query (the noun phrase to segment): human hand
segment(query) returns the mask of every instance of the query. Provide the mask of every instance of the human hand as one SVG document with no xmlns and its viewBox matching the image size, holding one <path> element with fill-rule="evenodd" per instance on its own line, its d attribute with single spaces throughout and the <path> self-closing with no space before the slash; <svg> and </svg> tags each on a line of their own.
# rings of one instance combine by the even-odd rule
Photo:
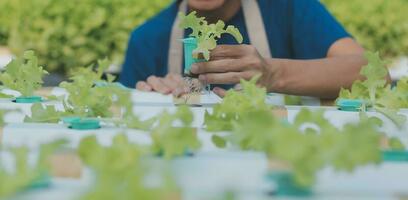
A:
<svg viewBox="0 0 408 200">
<path fill-rule="evenodd" d="M 270 68 L 267 60 L 262 57 L 254 46 L 248 45 L 220 45 L 211 52 L 211 57 L 210 61 L 192 64 L 191 73 L 199 75 L 199 80 L 206 84 L 238 84 L 241 79 L 249 80 L 256 75 L 261 75 L 258 84 L 265 87 L 269 90 L 271 86 L 271 81 L 273 81 L 274 70 Z"/>
<path fill-rule="evenodd" d="M 136 85 L 136 89 L 143 91 L 155 91 L 164 94 L 170 94 L 172 93 L 178 96 L 181 94 L 186 93 L 188 92 L 188 88 L 183 79 L 180 75 L 176 74 L 169 74 L 164 77 L 163 78 L 155 76 L 151 76 L 145 81 L 139 81 Z"/>
</svg>

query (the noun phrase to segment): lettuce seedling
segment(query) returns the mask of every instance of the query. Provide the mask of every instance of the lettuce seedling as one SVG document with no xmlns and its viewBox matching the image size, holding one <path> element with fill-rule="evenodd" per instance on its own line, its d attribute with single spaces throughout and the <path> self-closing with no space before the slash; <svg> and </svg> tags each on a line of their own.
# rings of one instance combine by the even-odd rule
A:
<svg viewBox="0 0 408 200">
<path fill-rule="evenodd" d="M 164 199 L 170 195 L 174 195 L 176 186 L 170 177 L 164 177 L 163 171 L 154 176 L 159 177 L 164 181 L 156 186 L 149 185 L 145 182 L 149 176 L 150 168 L 148 163 L 142 161 L 145 151 L 142 146 L 136 144 L 132 144 L 124 134 L 119 134 L 113 138 L 112 145 L 107 147 L 98 144 L 96 136 L 87 137 L 81 140 L 78 150 L 78 154 L 85 165 L 92 169 L 96 177 L 95 183 L 91 190 L 84 194 L 81 199 L 92 200 L 97 200 L 122 199 L 126 200 L 141 199 L 145 200 Z"/>
<path fill-rule="evenodd" d="M 132 108 L 131 95 L 129 90 L 113 83 L 115 77 L 111 75 L 107 75 L 107 80 L 102 79 L 103 73 L 109 66 L 109 60 L 98 60 L 98 65 L 96 69 L 92 65 L 84 68 L 78 69 L 71 74 L 73 74 L 69 81 L 60 83 L 61 88 L 66 89 L 68 96 L 63 99 L 64 111 L 57 110 L 54 105 L 50 105 L 44 106 L 38 103 L 32 105 L 31 110 L 32 116 L 25 116 L 25 122 L 48 123 L 57 123 L 64 117 L 69 117 L 71 116 L 85 118 L 98 118 L 102 121 L 114 124 L 121 127 L 125 127 L 135 129 L 150 130 L 157 118 L 153 118 L 146 120 L 140 120 L 133 112 Z"/>
<path fill-rule="evenodd" d="M 241 80 L 242 91 L 229 90 L 224 97 L 223 102 L 214 106 L 212 114 L 206 111 L 204 123 L 208 131 L 225 131 L 232 130 L 232 123 L 240 121 L 242 117 L 253 110 L 266 110 L 271 112 L 272 106 L 266 104 L 265 100 L 267 96 L 266 88 L 257 87 L 256 83 L 260 76 L 256 76 L 249 81 Z"/>
<path fill-rule="evenodd" d="M 112 117 L 113 113 L 111 109 L 115 106 L 119 107 L 124 106 L 128 110 L 130 109 L 131 105 L 129 92 L 111 84 L 101 87 L 94 86 L 96 82 L 104 82 L 102 79 L 103 73 L 109 66 L 109 62 L 106 60 L 100 60 L 98 62 L 98 66 L 95 71 L 92 65 L 88 67 L 80 69 L 74 72 L 72 77 L 70 78 L 70 82 L 63 82 L 59 85 L 68 92 L 68 96 L 64 103 L 65 110 L 75 116 L 84 117 Z M 115 77 L 109 76 L 107 82 L 111 83 Z"/>
<path fill-rule="evenodd" d="M 366 51 L 365 56 L 368 61 L 368 64 L 362 68 L 360 74 L 366 78 L 365 80 L 358 80 L 354 82 L 350 90 L 344 89 L 342 88 L 339 94 L 339 98 L 348 99 L 358 99 L 363 100 L 370 106 L 387 117 L 400 127 L 405 123 L 406 117 L 397 113 L 399 108 L 403 108 L 408 105 L 407 94 L 408 90 L 407 77 L 398 82 L 396 89 L 392 89 L 390 84 L 385 81 L 388 74 L 385 62 L 381 60 L 379 53 L 367 52 Z"/>
<path fill-rule="evenodd" d="M 193 52 L 193 58 L 198 59 L 200 54 L 202 54 L 204 58 L 208 61 L 210 58 L 210 51 L 217 47 L 217 40 L 224 34 L 230 34 L 235 38 L 238 43 L 243 43 L 243 38 L 239 30 L 235 27 L 231 25 L 224 27 L 226 26 L 224 22 L 220 20 L 214 24 L 209 24 L 204 17 L 197 17 L 196 13 L 198 12 L 194 11 L 187 15 L 181 12 L 179 13 L 179 17 L 181 22 L 180 24 L 180 28 L 193 30 L 189 37 L 193 37 L 197 39 L 197 43 L 198 47 Z"/>
<path fill-rule="evenodd" d="M 191 127 L 193 120 L 193 114 L 190 109 L 186 106 L 180 106 L 174 114 L 171 114 L 166 111 L 162 112 L 157 118 L 158 125 L 151 130 L 151 135 L 153 142 L 152 148 L 154 153 L 158 154 L 162 154 L 166 159 L 170 159 L 174 157 L 183 155 L 187 152 L 196 150 L 201 147 L 201 143 L 198 138 L 197 133 L 195 128 Z M 180 123 L 181 125 L 175 127 L 175 123 Z"/>
<path fill-rule="evenodd" d="M 46 144 L 41 145 L 38 159 L 34 166 L 29 165 L 28 160 L 28 149 L 25 147 L 20 147 L 11 149 L 11 152 L 14 157 L 15 161 L 15 171 L 10 172 L 2 167 L 0 159 L 0 199 L 6 199 L 25 189 L 29 188 L 31 184 L 41 177 L 50 170 L 49 160 L 48 160 L 51 155 L 63 145 L 66 144 L 66 140 L 58 140 L 53 142 Z"/>
<path fill-rule="evenodd" d="M 17 58 L 13 60 L 5 67 L 5 71 L 0 74 L 0 81 L 4 86 L 6 88 L 14 90 L 20 92 L 22 97 L 29 97 L 34 95 L 34 92 L 42 87 L 43 82 L 42 77 L 49 73 L 43 69 L 43 67 L 38 65 L 38 59 L 35 55 L 34 51 L 26 51 L 21 58 Z"/>
</svg>

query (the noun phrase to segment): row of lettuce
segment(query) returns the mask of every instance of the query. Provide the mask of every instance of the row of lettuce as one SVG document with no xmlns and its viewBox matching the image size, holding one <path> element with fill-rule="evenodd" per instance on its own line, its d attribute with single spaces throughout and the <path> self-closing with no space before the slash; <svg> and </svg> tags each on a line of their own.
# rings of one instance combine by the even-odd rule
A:
<svg viewBox="0 0 408 200">
<path fill-rule="evenodd" d="M 116 64 L 121 64 L 123 59 L 128 39 L 131 31 L 150 17 L 169 4 L 172 0 L 140 0 L 136 2 L 132 0 L 73 0 L 69 1 L 49 0 L 1 0 L 0 5 L 0 46 L 7 46 L 16 55 L 21 55 L 25 50 L 34 49 L 40 56 L 40 64 L 46 64 L 46 69 L 51 72 L 57 71 L 66 72 L 75 67 L 88 65 L 94 62 L 99 58 L 106 56 Z M 406 56 L 408 52 L 408 26 L 406 10 L 408 9 L 408 2 L 404 0 L 373 0 L 368 3 L 364 0 L 347 0 L 343 1 L 333 0 L 321 0 L 346 27 L 354 37 L 368 49 L 381 49 L 383 54 L 387 58 L 395 58 L 399 56 Z"/>
<path fill-rule="evenodd" d="M 58 123 L 64 117 L 96 118 L 103 121 L 106 125 L 130 129 L 144 130 L 152 141 L 151 145 L 139 145 L 129 142 L 125 135 L 119 134 L 114 138 L 112 146 L 106 147 L 99 145 L 95 136 L 84 138 L 75 152 L 87 166 L 95 172 L 97 178 L 93 188 L 82 198 L 87 199 L 110 199 L 120 196 L 124 199 L 160 199 L 164 196 L 178 199 L 180 194 L 168 168 L 155 173 L 161 175 L 162 184 L 150 186 L 143 182 L 152 169 L 148 164 L 139 160 L 156 157 L 165 162 L 174 158 L 199 151 L 202 145 L 197 135 L 197 129 L 191 126 L 195 116 L 187 106 L 181 106 L 173 113 L 165 111 L 150 119 L 142 121 L 133 110 L 129 90 L 120 87 L 112 82 L 114 76 L 108 76 L 108 80 L 102 80 L 102 73 L 109 63 L 104 60 L 95 65 L 83 68 L 72 74 L 69 82 L 61 83 L 61 87 L 67 89 L 68 97 L 47 97 L 63 102 L 64 110 L 60 111 L 53 105 L 44 106 L 40 102 L 32 105 L 32 115 L 26 117 L 25 122 Z M 205 112 L 204 129 L 212 133 L 212 141 L 218 147 L 264 152 L 271 161 L 278 162 L 285 167 L 277 170 L 292 174 L 294 183 L 301 188 L 309 188 L 316 182 L 316 173 L 327 166 L 339 171 L 352 172 L 356 167 L 383 162 L 383 153 L 387 151 L 403 151 L 406 147 L 396 138 L 388 137 L 378 129 L 382 126 L 382 121 L 378 118 L 368 116 L 365 109 L 361 109 L 359 122 L 344 125 L 341 129 L 331 124 L 324 116 L 324 111 L 301 110 L 292 124 L 272 112 L 274 107 L 265 103 L 267 93 L 264 88 L 259 88 L 256 84 L 258 76 L 249 81 L 241 81 L 243 91 L 228 91 L 222 103 L 215 106 L 212 113 Z M 398 108 L 405 107 L 407 100 L 404 95 L 408 94 L 405 80 L 401 80 L 393 90 L 384 80 L 387 75 L 384 64 L 376 53 L 366 53 L 369 64 L 362 69 L 362 75 L 367 77 L 364 81 L 356 81 L 351 90 L 342 90 L 340 96 L 344 98 L 365 100 L 364 108 L 372 107 L 385 113 L 400 126 L 405 122 L 405 116 L 397 114 Z M 28 150 L 24 148 L 4 149 L 13 152 L 16 159 L 16 171 L 11 173 L 0 166 L 0 197 L 12 196 L 28 186 L 49 170 L 46 157 L 64 143 L 58 142 L 45 145 L 36 167 L 29 167 L 27 161 Z M 3 87 L 19 91 L 22 95 L 29 96 L 41 87 L 41 78 L 46 72 L 38 63 L 33 51 L 27 51 L 24 56 L 11 62 L 0 76 Z M 22 70 L 16 70 L 25 67 L 31 76 L 26 76 Z M 116 116 L 113 108 L 121 110 L 120 114 Z"/>
<path fill-rule="evenodd" d="M 94 185 L 90 187 L 88 192 L 84 193 L 81 199 L 114 199 L 119 197 L 123 199 L 179 199 L 179 191 L 167 169 L 151 171 L 154 167 L 139 161 L 149 156 L 159 156 L 164 158 L 164 166 L 169 159 L 185 154 L 187 149 L 194 151 L 201 147 L 201 143 L 198 139 L 196 131 L 192 126 L 193 114 L 189 108 L 184 106 L 179 107 L 176 112 L 172 113 L 165 111 L 159 115 L 143 121 L 133 112 L 131 98 L 129 90 L 121 87 L 111 81 L 115 78 L 109 74 L 106 81 L 102 79 L 103 72 L 109 65 L 108 60 L 100 60 L 96 66 L 92 65 L 73 72 L 69 81 L 61 83 L 60 86 L 66 90 L 69 95 L 60 97 L 52 96 L 41 97 L 41 101 L 50 100 L 62 102 L 64 109 L 60 110 L 54 105 L 44 105 L 40 102 L 32 104 L 32 114 L 24 119 L 25 122 L 50 123 L 60 123 L 64 118 L 77 117 L 84 119 L 95 118 L 101 121 L 107 126 L 147 131 L 152 140 L 152 144 L 145 146 L 139 145 L 129 142 L 126 136 L 119 133 L 114 137 L 111 147 L 104 147 L 99 145 L 95 136 L 87 137 L 82 140 L 78 148 L 72 152 L 79 157 L 86 166 L 92 169 L 95 179 Z M 52 166 L 49 159 L 55 152 L 68 147 L 67 141 L 60 140 L 40 146 L 40 155 L 35 163 L 29 163 L 30 152 L 27 147 L 12 148 L 8 147 L 1 147 L 0 155 L 0 199 L 11 197 L 28 189 L 46 187 L 50 185 Z M 2 92 L 2 98 L 7 98 L 10 102 L 20 97 L 35 97 L 35 91 L 42 87 L 42 77 L 49 72 L 39 65 L 37 57 L 33 51 L 26 51 L 24 55 L 15 59 L 7 65 L 5 71 L 0 74 L 0 80 L 3 92 L 9 89 L 16 91 L 21 94 L 14 96 Z M 153 173 L 162 180 L 161 184 L 150 186 L 144 184 L 149 173 Z M 14 159 L 14 170 L 5 167 L 3 155 L 7 153 L 11 154 Z M 4 126 L 3 116 L 9 112 L 17 112 L 14 110 L 1 110 L 0 125 Z M 181 125 L 177 127 L 172 125 L 177 122 Z"/>
</svg>

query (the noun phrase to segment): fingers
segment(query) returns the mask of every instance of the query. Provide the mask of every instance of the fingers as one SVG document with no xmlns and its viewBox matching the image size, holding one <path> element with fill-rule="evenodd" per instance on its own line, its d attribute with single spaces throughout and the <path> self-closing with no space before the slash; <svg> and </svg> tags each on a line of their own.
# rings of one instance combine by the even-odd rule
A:
<svg viewBox="0 0 408 200">
<path fill-rule="evenodd" d="M 219 96 L 219 97 L 223 98 L 226 94 L 226 90 L 223 89 L 218 87 L 215 87 L 213 90 L 213 92 Z"/>
<path fill-rule="evenodd" d="M 191 68 L 191 72 L 194 74 L 215 73 L 233 72 L 237 72 L 242 71 L 245 67 L 245 63 L 241 62 L 238 61 L 240 60 L 234 59 L 225 59 L 221 60 L 218 60 L 206 62 L 197 63 L 193 64 Z"/>
<path fill-rule="evenodd" d="M 143 91 L 152 91 L 152 87 L 150 85 L 143 81 L 139 81 L 138 83 L 137 81 L 136 88 L 137 89 Z"/>
<path fill-rule="evenodd" d="M 191 90 L 187 87 L 178 87 L 180 88 L 176 88 L 173 92 L 173 96 L 178 97 L 180 97 L 184 95 L 189 93 L 190 91 Z"/>
<path fill-rule="evenodd" d="M 234 58 L 241 57 L 246 55 L 250 46 L 248 45 L 218 45 L 215 49 L 211 51 L 211 60 L 216 60 L 228 58 Z"/>
<path fill-rule="evenodd" d="M 233 72 L 238 72 L 243 71 L 250 70 L 254 67 L 259 67 L 260 64 L 262 64 L 262 60 L 258 52 L 254 46 L 248 45 L 220 45 L 211 52 L 211 60 L 207 62 L 202 62 L 193 64 L 191 70 L 192 74 L 218 73 Z"/>
<path fill-rule="evenodd" d="M 185 83 L 182 77 L 180 76 L 182 75 L 176 74 L 168 74 L 167 76 L 166 74 L 165 80 L 169 82 L 170 81 L 173 83 L 170 85 L 174 86 L 173 89 L 174 89 L 178 87 L 183 86 Z"/>
<path fill-rule="evenodd" d="M 150 76 L 147 80 L 146 82 L 142 81 L 138 82 L 136 86 L 136 88 L 142 91 L 156 91 L 163 94 L 167 94 L 174 93 L 176 89 L 180 89 L 176 92 L 181 94 L 185 90 L 185 85 L 184 81 L 180 75 L 173 74 L 169 74 L 164 78 L 162 78 L 154 76 Z"/>
<path fill-rule="evenodd" d="M 171 90 L 173 90 L 182 84 L 179 82 L 166 77 L 167 78 L 164 78 L 160 79 L 164 85 L 170 89 Z"/>
<path fill-rule="evenodd" d="M 171 93 L 171 89 L 167 86 L 166 87 L 166 83 L 163 82 L 162 79 L 155 76 L 151 76 L 147 79 L 147 83 L 154 89 L 152 90 L 159 92 L 163 94 L 167 94 Z"/>
<path fill-rule="evenodd" d="M 235 72 L 219 73 L 215 73 L 203 74 L 199 76 L 199 80 L 204 83 L 207 84 L 235 84 L 239 83 L 241 79 L 248 80 L 250 80 L 254 75 L 254 73 L 250 71 L 246 71 L 244 72 Z"/>
<path fill-rule="evenodd" d="M 176 74 L 168 74 L 165 79 L 168 82 L 172 82 L 171 84 L 172 92 L 173 96 L 178 97 L 179 97 L 185 94 L 189 93 L 189 88 L 186 84 L 182 77 L 180 75 Z"/>
</svg>

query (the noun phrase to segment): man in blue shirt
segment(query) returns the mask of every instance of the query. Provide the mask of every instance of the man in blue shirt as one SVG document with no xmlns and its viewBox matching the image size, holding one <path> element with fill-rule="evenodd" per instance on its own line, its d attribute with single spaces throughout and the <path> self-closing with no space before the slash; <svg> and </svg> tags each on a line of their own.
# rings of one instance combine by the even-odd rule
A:
<svg viewBox="0 0 408 200">
<path fill-rule="evenodd" d="M 200 81 L 210 84 L 238 84 L 240 79 L 249 79 L 258 74 L 262 75 L 258 83 L 266 88 L 270 92 L 274 92 L 297 95 L 312 96 L 323 98 L 336 98 L 341 87 L 349 88 L 354 80 L 361 78 L 359 71 L 366 62 L 363 56 L 364 50 L 329 13 L 318 0 L 195 0 L 185 0 L 188 4 L 188 11 L 196 10 L 200 16 L 205 16 L 209 22 L 215 23 L 218 19 L 225 21 L 227 25 L 233 25 L 239 29 L 244 38 L 244 45 L 236 45 L 233 37 L 227 36 L 220 39 L 217 48 L 211 52 L 211 58 L 209 62 L 197 63 L 192 66 L 191 72 L 198 75 Z M 129 87 L 136 87 L 142 90 L 169 93 L 175 92 L 180 85 L 181 79 L 179 74 L 168 74 L 169 52 L 173 27 L 181 1 L 176 1 L 166 9 L 134 31 L 131 36 L 125 61 L 120 78 L 120 82 Z M 260 22 L 267 39 L 264 43 L 258 41 L 258 46 L 254 45 L 252 40 L 257 40 L 257 36 L 250 38 L 253 28 L 248 29 L 248 25 Z M 254 2 L 259 6 L 257 11 L 261 17 L 256 21 L 249 22 L 245 19 L 256 15 L 255 11 L 247 12 L 243 9 L 245 2 L 250 4 Z M 223 96 L 225 90 L 217 86 L 213 91 Z M 258 51 L 262 45 L 266 46 L 262 52 Z"/>
</svg>

